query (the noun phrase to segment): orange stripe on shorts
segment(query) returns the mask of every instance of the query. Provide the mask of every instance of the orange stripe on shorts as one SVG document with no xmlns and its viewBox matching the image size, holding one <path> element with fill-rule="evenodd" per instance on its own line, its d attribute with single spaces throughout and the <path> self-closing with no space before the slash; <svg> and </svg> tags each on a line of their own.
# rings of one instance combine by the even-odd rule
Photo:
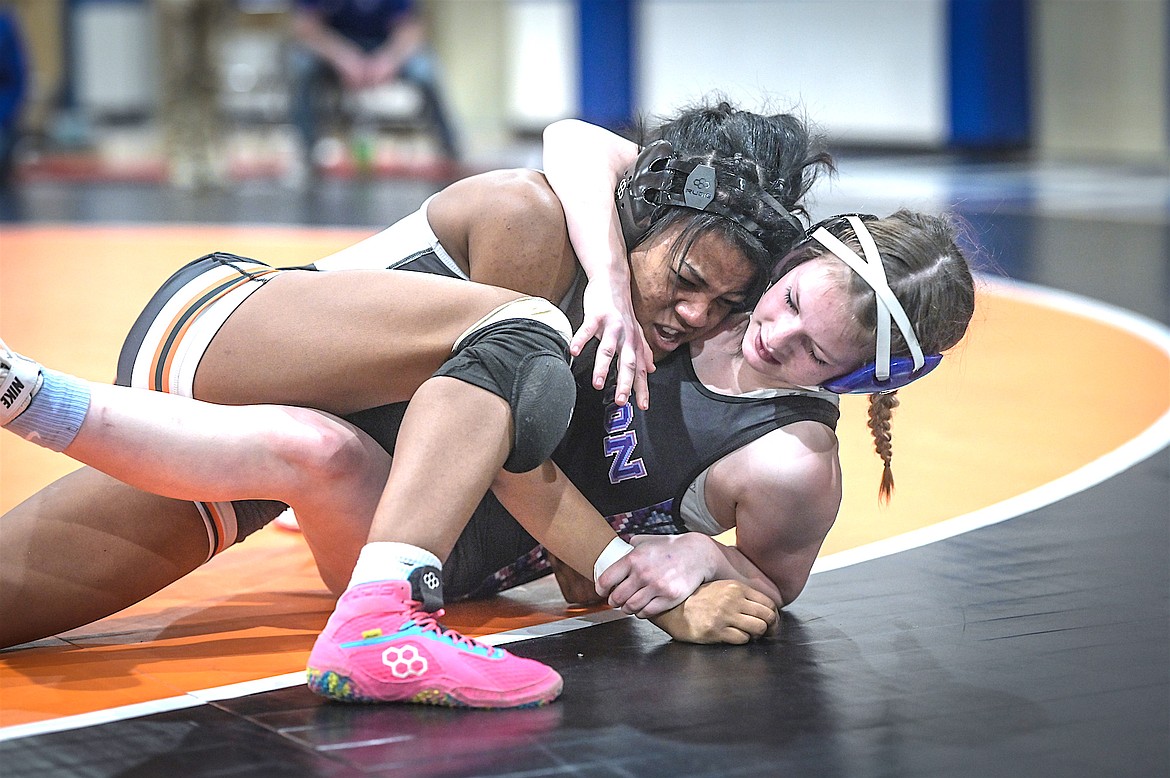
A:
<svg viewBox="0 0 1170 778">
<path fill-rule="evenodd" d="M 159 376 L 158 381 L 162 381 L 164 376 L 169 375 L 173 362 L 183 338 L 200 315 L 226 295 L 257 278 L 279 272 L 274 267 L 266 270 L 242 277 L 202 303 L 193 303 L 176 313 L 166 330 L 167 335 L 162 339 L 150 363 L 151 380 L 155 381 L 154 376 Z M 225 283 L 221 280 L 207 287 L 192 298 L 197 301 L 203 298 Z M 156 382 L 152 388 L 158 391 L 167 392 L 166 387 Z M 176 330 L 176 326 L 181 320 L 183 325 Z M 160 359 L 162 361 L 160 373 Z"/>
</svg>

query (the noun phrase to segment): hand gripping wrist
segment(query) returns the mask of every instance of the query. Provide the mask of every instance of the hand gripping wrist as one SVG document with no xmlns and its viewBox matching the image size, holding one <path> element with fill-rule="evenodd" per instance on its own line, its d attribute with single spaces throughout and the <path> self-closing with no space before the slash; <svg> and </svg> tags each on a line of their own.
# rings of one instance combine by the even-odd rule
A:
<svg viewBox="0 0 1170 778">
<path fill-rule="evenodd" d="M 594 583 L 613 564 L 629 553 L 633 550 L 633 546 L 628 543 L 619 537 L 615 537 L 609 543 L 596 560 L 594 566 Z"/>
</svg>

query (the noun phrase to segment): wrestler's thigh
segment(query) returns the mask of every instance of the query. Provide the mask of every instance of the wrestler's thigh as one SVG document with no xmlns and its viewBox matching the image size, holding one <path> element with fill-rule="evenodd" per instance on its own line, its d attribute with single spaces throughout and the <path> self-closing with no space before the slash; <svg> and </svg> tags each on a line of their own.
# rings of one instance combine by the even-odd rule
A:
<svg viewBox="0 0 1170 778">
<path fill-rule="evenodd" d="M 80 627 L 136 603 L 195 569 L 207 558 L 208 540 L 204 522 L 193 504 L 141 492 L 86 466 L 55 481 L 4 515 L 0 553 L 0 646 L 14 645 Z"/>
<path fill-rule="evenodd" d="M 351 270 L 326 272 L 290 271 L 279 274 L 247 299 L 218 332 L 200 363 L 194 382 L 196 398 L 223 403 L 274 403 L 309 406 L 341 415 L 388 403 L 404 401 L 446 360 L 457 337 L 491 310 L 520 296 L 510 291 L 412 271 Z"/>
</svg>

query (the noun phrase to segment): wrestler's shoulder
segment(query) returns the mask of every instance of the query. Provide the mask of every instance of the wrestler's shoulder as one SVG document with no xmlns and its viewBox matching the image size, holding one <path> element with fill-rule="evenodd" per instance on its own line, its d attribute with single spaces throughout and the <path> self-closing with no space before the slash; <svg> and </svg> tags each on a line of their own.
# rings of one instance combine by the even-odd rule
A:
<svg viewBox="0 0 1170 778">
<path fill-rule="evenodd" d="M 531 215 L 544 211 L 557 215 L 562 214 L 561 204 L 541 171 L 527 168 L 513 168 L 490 171 L 467 177 L 450 185 L 435 197 L 435 205 L 442 207 L 461 207 L 476 208 L 486 206 L 496 213 L 521 212 Z"/>
</svg>

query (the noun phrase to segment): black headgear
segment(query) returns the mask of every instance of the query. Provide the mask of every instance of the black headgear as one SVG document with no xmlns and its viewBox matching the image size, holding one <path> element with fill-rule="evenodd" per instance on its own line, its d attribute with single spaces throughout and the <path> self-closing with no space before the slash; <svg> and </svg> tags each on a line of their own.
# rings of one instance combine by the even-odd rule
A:
<svg viewBox="0 0 1170 778">
<path fill-rule="evenodd" d="M 644 148 L 618 182 L 615 192 L 616 204 L 627 249 L 632 249 L 644 238 L 655 222 L 654 215 L 659 206 L 680 206 L 713 213 L 736 222 L 762 242 L 772 253 L 784 253 L 790 245 L 804 234 L 804 225 L 774 197 L 758 184 L 718 166 L 696 159 L 680 160 L 667 140 L 658 140 Z M 764 229 L 748 214 L 728 207 L 724 202 L 730 199 L 716 197 L 720 191 L 739 191 L 754 201 L 765 202 L 786 225 L 782 230 Z M 783 246 L 778 245 L 777 238 L 782 238 Z"/>
</svg>

